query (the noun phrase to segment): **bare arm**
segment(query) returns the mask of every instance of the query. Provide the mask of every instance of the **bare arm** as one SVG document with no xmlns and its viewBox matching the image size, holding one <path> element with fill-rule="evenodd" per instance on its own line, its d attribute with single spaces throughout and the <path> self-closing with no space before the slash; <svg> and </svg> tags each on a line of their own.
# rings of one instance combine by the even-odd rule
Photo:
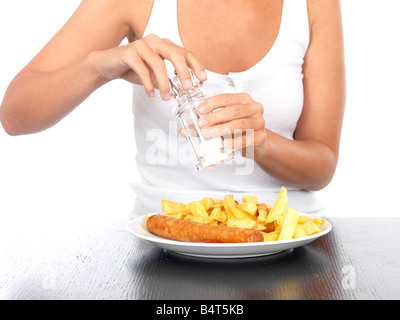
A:
<svg viewBox="0 0 400 320">
<path fill-rule="evenodd" d="M 152 36 L 139 40 L 141 34 L 137 35 L 137 30 L 143 29 L 151 10 L 152 1 L 116 0 L 84 0 L 70 19 L 26 67 L 13 79 L 7 90 L 0 108 L 0 119 L 6 131 L 12 135 L 32 133 L 46 129 L 59 121 L 76 107 L 98 88 L 109 81 L 120 78 L 136 83 L 142 84 L 150 97 L 154 95 L 154 87 L 158 88 L 163 98 L 168 101 L 169 84 L 163 59 L 171 60 L 182 80 L 190 78 L 188 67 L 192 68 L 198 77 L 202 78 L 200 72 L 204 70 L 194 57 L 181 48 L 167 40 Z M 119 45 L 125 37 L 135 41 L 123 46 Z"/>
<path fill-rule="evenodd" d="M 335 172 L 338 159 L 340 139 L 345 103 L 345 75 L 343 38 L 341 22 L 340 0 L 309 0 L 309 12 L 311 32 L 310 43 L 303 68 L 304 78 L 304 107 L 295 132 L 295 140 L 288 140 L 272 132 L 267 132 L 266 145 L 262 154 L 258 155 L 257 162 L 266 171 L 282 181 L 305 189 L 316 190 L 321 189 L 329 183 Z"/>
<path fill-rule="evenodd" d="M 239 138 L 230 139 L 225 136 L 225 146 L 231 148 L 241 148 L 243 155 L 254 158 L 258 165 L 266 172 L 284 183 L 310 190 L 319 190 L 328 184 L 332 178 L 337 164 L 342 123 L 345 101 L 345 81 L 343 41 L 339 0 L 309 0 L 309 10 L 311 37 L 303 68 L 304 78 L 304 102 L 303 111 L 296 128 L 294 140 L 287 139 L 278 134 L 266 129 L 263 114 L 263 106 L 254 100 L 247 94 L 223 94 L 208 99 L 204 104 L 204 108 L 198 111 L 205 115 L 198 123 L 206 129 L 203 133 L 218 137 L 224 131 L 230 133 L 240 129 L 244 134 Z M 246 154 L 246 151 L 254 149 L 254 154 Z M 251 136 L 245 132 L 250 128 Z M 209 111 L 221 109 L 213 113 Z"/>
<path fill-rule="evenodd" d="M 106 82 L 98 77 L 89 63 L 88 54 L 94 50 L 110 48 L 119 44 L 128 32 L 128 26 L 121 21 L 116 20 L 119 8 L 107 8 L 114 11 L 109 15 L 104 14 L 107 5 L 104 0 L 102 4 L 95 5 L 95 1 L 83 1 L 74 14 L 64 26 L 18 75 L 13 79 L 7 90 L 0 109 L 0 118 L 6 131 L 12 134 L 32 133 L 43 130 L 53 125 L 70 112 L 95 90 Z M 99 19 L 104 20 L 99 23 Z"/>
</svg>

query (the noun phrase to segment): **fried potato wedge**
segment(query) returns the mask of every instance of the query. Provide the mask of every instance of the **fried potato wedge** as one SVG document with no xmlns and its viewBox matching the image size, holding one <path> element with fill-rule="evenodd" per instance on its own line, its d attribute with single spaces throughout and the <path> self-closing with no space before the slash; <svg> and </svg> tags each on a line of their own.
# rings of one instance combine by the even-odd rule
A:
<svg viewBox="0 0 400 320">
<path fill-rule="evenodd" d="M 306 216 L 300 216 L 298 212 L 293 208 L 289 206 L 287 189 L 282 187 L 273 205 L 264 203 L 260 203 L 258 197 L 249 195 L 242 196 L 242 204 L 235 200 L 233 194 L 227 195 L 222 199 L 218 198 L 205 197 L 198 201 L 194 201 L 187 204 L 166 200 L 162 200 L 162 207 L 163 213 L 167 216 L 191 221 L 204 224 L 237 228 L 257 230 L 261 232 L 265 241 L 276 241 L 300 238 L 318 233 L 326 220 L 321 218 L 313 218 Z"/>
<path fill-rule="evenodd" d="M 268 223 L 272 222 L 276 219 L 281 215 L 283 215 L 288 205 L 288 201 L 287 190 L 286 188 L 282 187 L 272 208 L 269 212 L 266 219 L 266 223 Z"/>
</svg>

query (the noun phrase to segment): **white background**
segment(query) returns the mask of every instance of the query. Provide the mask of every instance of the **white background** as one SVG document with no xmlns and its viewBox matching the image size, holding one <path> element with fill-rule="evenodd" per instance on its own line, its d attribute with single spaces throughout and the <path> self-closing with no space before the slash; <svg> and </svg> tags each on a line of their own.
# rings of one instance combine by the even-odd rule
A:
<svg viewBox="0 0 400 320">
<path fill-rule="evenodd" d="M 35 237 L 57 234 L 63 234 L 67 237 L 85 232 L 94 225 L 104 223 L 115 217 L 126 217 L 132 208 L 134 195 L 128 184 L 138 178 L 134 162 L 135 150 L 130 85 L 122 80 L 110 83 L 98 90 L 79 107 L 52 129 L 33 135 L 10 137 L 0 127 L 0 239 L 3 243 L 12 237 L 26 241 Z M 332 216 L 349 217 L 380 216 L 400 216 L 398 188 L 400 155 L 399 149 L 400 89 L 400 18 L 400 0 L 342 0 L 342 8 L 345 37 L 347 75 L 347 104 L 343 130 L 340 161 L 333 182 L 320 193 L 327 203 L 327 212 Z M 35 0 L 1 0 L 0 5 L 0 98 L 4 95 L 7 86 L 14 76 L 44 45 L 71 15 L 80 2 L 76 0 Z"/>
</svg>

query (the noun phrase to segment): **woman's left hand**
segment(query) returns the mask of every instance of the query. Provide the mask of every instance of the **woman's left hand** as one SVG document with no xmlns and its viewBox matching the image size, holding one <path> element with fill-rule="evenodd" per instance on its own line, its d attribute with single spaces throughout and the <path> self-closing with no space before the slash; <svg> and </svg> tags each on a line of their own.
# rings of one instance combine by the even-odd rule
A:
<svg viewBox="0 0 400 320">
<path fill-rule="evenodd" d="M 259 103 L 255 101 L 246 93 L 235 93 L 233 94 L 221 94 L 207 99 L 198 109 L 201 117 L 198 123 L 202 130 L 204 135 L 210 137 L 216 137 L 220 136 L 224 137 L 224 148 L 240 149 L 243 156 L 255 159 L 261 154 L 266 144 L 267 133 L 265 126 L 265 120 L 263 116 L 264 110 L 263 106 Z"/>
</svg>

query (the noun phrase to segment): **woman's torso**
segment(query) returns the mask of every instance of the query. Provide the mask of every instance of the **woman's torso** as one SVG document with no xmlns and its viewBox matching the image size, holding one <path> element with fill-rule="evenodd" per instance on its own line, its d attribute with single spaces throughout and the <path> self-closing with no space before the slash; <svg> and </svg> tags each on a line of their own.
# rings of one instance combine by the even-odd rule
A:
<svg viewBox="0 0 400 320">
<path fill-rule="evenodd" d="M 143 36 L 153 33 L 162 38 L 167 38 L 190 51 L 203 63 L 207 71 L 208 79 L 202 88 L 210 96 L 222 93 L 233 93 L 246 92 L 255 100 L 263 104 L 267 128 L 289 139 L 293 139 L 293 134 L 302 111 L 303 101 L 302 65 L 309 41 L 309 30 L 306 0 L 262 1 L 241 1 L 236 8 L 232 8 L 231 1 L 197 1 L 155 0 L 150 12 L 148 21 L 142 30 Z M 238 201 L 242 195 L 251 194 L 257 195 L 261 201 L 269 203 L 274 201 L 282 183 L 267 174 L 251 160 L 239 157 L 231 164 L 227 164 L 210 171 L 195 173 L 194 162 L 187 141 L 178 135 L 179 125 L 172 115 L 172 111 L 175 106 L 173 101 L 164 102 L 157 96 L 150 100 L 141 86 L 133 85 L 133 107 L 137 153 L 137 165 L 142 181 L 132 184 L 137 196 L 134 213 L 139 214 L 160 210 L 160 198 L 176 201 L 186 202 L 200 199 L 205 196 L 222 197 L 226 194 L 234 194 Z M 313 193 L 286 186 L 289 191 L 289 204 L 301 211 L 310 212 L 320 210 L 321 206 L 315 198 Z M 174 70 L 172 64 L 166 61 L 168 74 L 172 77 Z"/>
</svg>

